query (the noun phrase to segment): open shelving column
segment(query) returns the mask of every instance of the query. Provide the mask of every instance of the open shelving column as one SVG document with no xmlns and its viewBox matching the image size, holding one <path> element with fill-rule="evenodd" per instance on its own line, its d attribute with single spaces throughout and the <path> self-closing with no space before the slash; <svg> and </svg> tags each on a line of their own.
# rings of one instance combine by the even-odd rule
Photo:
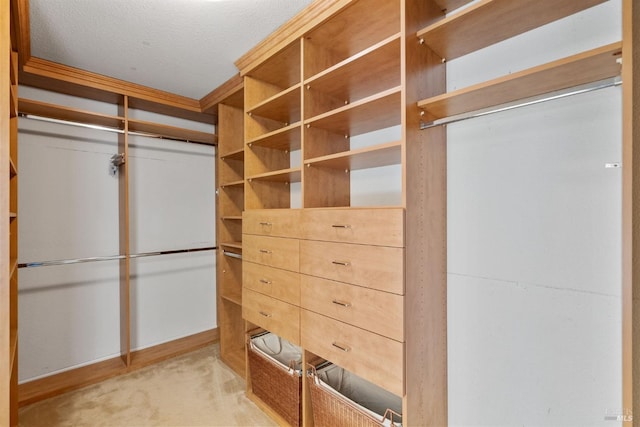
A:
<svg viewBox="0 0 640 427">
<path fill-rule="evenodd" d="M 217 161 L 217 207 L 218 263 L 217 271 L 218 323 L 220 334 L 220 349 L 221 359 L 241 376 L 245 376 L 244 323 L 241 315 L 242 305 L 242 215 L 244 208 L 244 140 L 243 116 L 244 94 L 241 86 L 226 96 L 218 105 L 218 121 L 217 128 L 218 138 Z"/>
</svg>

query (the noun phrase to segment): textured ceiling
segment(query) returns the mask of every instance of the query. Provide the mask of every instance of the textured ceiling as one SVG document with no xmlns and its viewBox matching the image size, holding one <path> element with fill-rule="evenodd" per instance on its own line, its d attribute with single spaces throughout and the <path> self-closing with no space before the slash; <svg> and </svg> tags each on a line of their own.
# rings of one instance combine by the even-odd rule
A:
<svg viewBox="0 0 640 427">
<path fill-rule="evenodd" d="M 312 0 L 30 0 L 31 52 L 32 56 L 185 96 L 198 99 L 202 97 L 238 72 L 233 62 L 273 31 L 305 7 Z"/>
</svg>

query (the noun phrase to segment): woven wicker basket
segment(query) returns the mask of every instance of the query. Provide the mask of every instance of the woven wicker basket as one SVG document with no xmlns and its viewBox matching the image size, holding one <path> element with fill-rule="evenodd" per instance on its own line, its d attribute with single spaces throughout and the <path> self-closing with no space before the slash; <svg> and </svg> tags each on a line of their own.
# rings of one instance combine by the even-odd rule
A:
<svg viewBox="0 0 640 427">
<path fill-rule="evenodd" d="M 258 350 L 249 345 L 248 352 L 251 386 L 253 393 L 283 418 L 292 426 L 299 426 L 301 418 L 301 391 L 302 383 L 300 373 L 272 359 L 267 357 Z"/>
<path fill-rule="evenodd" d="M 346 397 L 336 392 L 332 392 L 320 384 L 315 368 L 310 366 L 307 371 L 308 381 L 310 389 L 314 426 L 319 427 L 353 426 L 362 427 L 377 427 L 384 426 L 383 421 L 362 410 L 360 406 L 356 404 Z M 397 413 L 389 409 L 383 415 L 383 420 L 391 420 L 392 424 L 402 417 Z"/>
</svg>

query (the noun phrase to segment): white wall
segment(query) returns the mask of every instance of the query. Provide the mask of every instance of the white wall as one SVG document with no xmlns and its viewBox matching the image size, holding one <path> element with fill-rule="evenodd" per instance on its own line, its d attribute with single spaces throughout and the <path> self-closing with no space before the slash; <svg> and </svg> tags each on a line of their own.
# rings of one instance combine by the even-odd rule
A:
<svg viewBox="0 0 640 427">
<path fill-rule="evenodd" d="M 621 170 L 605 168 L 605 163 L 621 161 L 621 88 L 608 89 L 448 125 L 448 379 L 449 423 L 454 426 L 486 425 L 491 426 L 611 426 L 620 424 L 604 418 L 621 408 Z M 610 2 L 448 64 L 448 86 L 453 89 L 620 40 L 620 1 Z"/>
<path fill-rule="evenodd" d="M 117 136 L 113 133 L 20 119 L 19 130 L 20 188 L 19 263 L 118 254 L 118 179 L 109 174 L 109 158 L 117 152 Z M 117 260 L 79 264 L 21 269 L 19 274 L 20 382 L 116 356 L 120 352 L 119 323 L 119 268 Z M 214 147 L 141 137 L 132 137 L 130 154 L 131 246 L 132 253 L 215 246 Z M 215 294 L 215 257 L 213 251 L 186 254 L 167 255 L 137 259 L 132 262 L 132 348 L 138 349 L 216 327 Z M 62 104 L 108 114 L 118 114 L 114 105 L 61 95 L 21 86 L 20 97 Z M 134 117 L 205 131 L 213 132 L 213 126 L 133 110 Z"/>
</svg>

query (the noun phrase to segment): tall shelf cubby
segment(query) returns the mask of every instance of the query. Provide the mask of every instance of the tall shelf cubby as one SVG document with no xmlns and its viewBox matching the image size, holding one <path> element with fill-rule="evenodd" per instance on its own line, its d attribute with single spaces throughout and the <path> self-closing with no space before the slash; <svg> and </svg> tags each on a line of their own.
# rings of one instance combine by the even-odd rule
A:
<svg viewBox="0 0 640 427">
<path fill-rule="evenodd" d="M 328 359 L 402 398 L 403 425 L 447 425 L 447 388 L 447 330 L 446 229 L 447 213 L 446 129 L 439 121 L 459 115 L 587 85 L 619 76 L 621 43 L 613 43 L 465 88 L 446 92 L 446 62 L 600 4 L 605 0 L 521 1 L 483 0 L 470 5 L 471 0 L 363 0 L 327 5 L 323 12 L 303 14 L 236 62 L 245 80 L 245 211 L 243 215 L 243 314 L 249 330 L 255 326 L 278 334 L 303 347 L 303 363 Z M 399 167 L 398 195 L 370 205 L 358 202 L 353 172 L 389 166 Z M 313 425 L 308 379 L 303 375 L 301 425 Z M 380 316 L 361 308 L 361 301 L 392 310 L 380 310 Z M 265 407 L 253 392 L 248 371 L 248 395 Z M 286 425 L 272 407 L 267 412 Z M 290 184 L 300 183 L 299 195 Z"/>
<path fill-rule="evenodd" d="M 240 89 L 229 95 L 218 104 L 218 119 L 217 130 L 218 136 L 217 163 L 218 185 L 218 221 L 217 225 L 218 243 L 218 310 L 221 359 L 236 371 L 240 376 L 245 376 L 244 323 L 241 313 L 242 303 L 242 213 L 244 209 L 244 188 L 245 160 L 243 115 L 244 117 L 244 91 Z"/>
</svg>

